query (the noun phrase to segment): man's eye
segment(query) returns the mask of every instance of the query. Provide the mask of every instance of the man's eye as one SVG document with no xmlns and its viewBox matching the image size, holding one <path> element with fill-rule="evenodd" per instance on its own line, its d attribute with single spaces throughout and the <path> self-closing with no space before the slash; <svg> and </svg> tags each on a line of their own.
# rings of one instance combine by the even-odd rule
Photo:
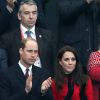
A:
<svg viewBox="0 0 100 100">
<path fill-rule="evenodd" d="M 35 53 L 39 52 L 37 51 L 39 50 L 34 50 Z"/>
<path fill-rule="evenodd" d="M 33 52 L 33 50 L 26 50 L 29 52 Z"/>
<path fill-rule="evenodd" d="M 29 12 L 24 12 L 24 14 L 29 14 Z"/>
<path fill-rule="evenodd" d="M 37 53 L 39 51 L 37 50 L 27 50 L 27 52 L 33 53 L 31 52 Z"/>
</svg>

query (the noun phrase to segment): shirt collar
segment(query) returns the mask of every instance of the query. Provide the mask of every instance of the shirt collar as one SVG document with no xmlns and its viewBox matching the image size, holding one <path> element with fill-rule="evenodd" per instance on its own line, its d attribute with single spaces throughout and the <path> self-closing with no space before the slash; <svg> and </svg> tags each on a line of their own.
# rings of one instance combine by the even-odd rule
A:
<svg viewBox="0 0 100 100">
<path fill-rule="evenodd" d="M 28 29 L 21 24 L 20 23 L 20 28 L 22 33 L 25 33 L 27 31 L 30 29 Z M 33 31 L 31 32 L 35 34 L 35 24 L 30 30 L 30 31 Z"/>
<path fill-rule="evenodd" d="M 26 67 L 22 65 L 20 61 L 18 63 L 21 69 L 25 76 L 26 71 Z M 28 68 L 29 70 L 29 74 L 33 73 L 32 72 L 32 65 Z"/>
</svg>

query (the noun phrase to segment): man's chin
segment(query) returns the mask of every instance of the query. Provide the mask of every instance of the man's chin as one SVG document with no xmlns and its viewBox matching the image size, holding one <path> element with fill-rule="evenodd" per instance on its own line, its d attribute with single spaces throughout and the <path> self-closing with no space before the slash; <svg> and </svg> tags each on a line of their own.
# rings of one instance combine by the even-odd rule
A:
<svg viewBox="0 0 100 100">
<path fill-rule="evenodd" d="M 35 25 L 30 23 L 28 26 L 30 28 L 31 28 Z"/>
<path fill-rule="evenodd" d="M 34 65 L 35 62 L 31 62 L 28 64 L 33 65 Z"/>
</svg>

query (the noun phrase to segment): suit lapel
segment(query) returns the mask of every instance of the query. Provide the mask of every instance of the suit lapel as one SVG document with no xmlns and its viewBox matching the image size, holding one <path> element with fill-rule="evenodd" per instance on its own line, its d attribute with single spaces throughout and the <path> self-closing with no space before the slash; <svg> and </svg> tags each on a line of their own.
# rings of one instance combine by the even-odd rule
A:
<svg viewBox="0 0 100 100">
<path fill-rule="evenodd" d="M 15 74 L 17 78 L 19 81 L 20 82 L 23 84 L 21 85 L 25 84 L 25 80 L 26 82 L 25 77 L 19 65 L 18 64 L 14 67 L 16 67 L 15 70 Z"/>
<path fill-rule="evenodd" d="M 42 31 L 36 27 L 35 32 L 36 32 L 36 39 L 37 39 L 38 47 L 39 48 L 39 56 L 41 61 L 41 64 L 43 61 L 42 60 L 44 60 L 42 59 L 43 57 L 42 56 L 43 56 L 43 53 L 44 51 L 43 50 L 44 50 L 44 47 L 43 47 L 44 44 L 43 44 L 43 37 L 44 37 Z M 42 65 L 44 65 L 42 64 Z"/>
<path fill-rule="evenodd" d="M 40 87 L 40 85 L 39 86 L 40 83 L 40 78 L 39 74 L 40 76 L 39 72 L 40 72 L 38 68 L 37 67 L 33 65 L 32 68 L 32 79 L 33 77 L 32 81 L 33 85 L 32 84 L 33 88 L 36 88 L 37 84 L 39 85 L 38 87 Z"/>
<path fill-rule="evenodd" d="M 14 37 L 16 45 L 17 45 L 18 50 L 19 50 L 21 41 L 21 33 L 19 28 L 17 29 L 16 29 Z"/>
<path fill-rule="evenodd" d="M 32 79 L 33 77 L 32 82 L 34 83 L 37 78 L 36 77 L 36 73 L 37 73 L 34 67 L 34 64 L 32 67 Z M 33 85 L 34 85 L 34 84 L 33 83 Z"/>
</svg>

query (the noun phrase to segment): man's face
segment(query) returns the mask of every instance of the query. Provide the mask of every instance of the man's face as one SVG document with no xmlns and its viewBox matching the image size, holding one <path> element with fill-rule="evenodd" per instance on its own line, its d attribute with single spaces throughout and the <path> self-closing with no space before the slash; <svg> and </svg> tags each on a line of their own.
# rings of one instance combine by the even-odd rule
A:
<svg viewBox="0 0 100 100">
<path fill-rule="evenodd" d="M 35 25 L 37 18 L 37 6 L 35 5 L 31 5 L 26 4 L 22 5 L 20 9 L 22 10 L 20 11 L 22 12 L 18 13 L 18 18 L 21 22 L 23 25 L 24 26 L 27 28 L 31 28 Z"/>
<path fill-rule="evenodd" d="M 28 42 L 27 40 L 27 42 L 24 49 L 21 48 L 19 52 L 20 52 L 20 60 L 23 65 L 27 67 L 31 65 L 33 65 L 36 60 L 38 56 L 38 46 L 36 42 L 34 41 L 29 40 Z"/>
</svg>

